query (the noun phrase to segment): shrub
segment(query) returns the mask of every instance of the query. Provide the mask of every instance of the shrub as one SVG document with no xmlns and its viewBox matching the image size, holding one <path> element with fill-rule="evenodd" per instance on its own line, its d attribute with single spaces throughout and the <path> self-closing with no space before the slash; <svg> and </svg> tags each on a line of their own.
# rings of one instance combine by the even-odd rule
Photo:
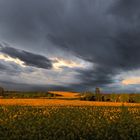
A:
<svg viewBox="0 0 140 140">
<path fill-rule="evenodd" d="M 95 97 L 94 93 L 90 92 L 86 92 L 81 98 L 81 100 L 92 101 L 96 101 L 96 97 Z"/>
</svg>

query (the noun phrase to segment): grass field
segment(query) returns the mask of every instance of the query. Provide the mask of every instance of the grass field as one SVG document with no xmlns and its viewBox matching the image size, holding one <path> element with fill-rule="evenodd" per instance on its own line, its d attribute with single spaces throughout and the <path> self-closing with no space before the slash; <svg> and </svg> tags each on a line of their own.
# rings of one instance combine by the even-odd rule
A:
<svg viewBox="0 0 140 140">
<path fill-rule="evenodd" d="M 61 140 L 140 140 L 140 104 L 117 103 L 107 102 L 93 102 L 87 101 L 73 100 L 43 99 L 0 99 L 0 140 Z"/>
</svg>

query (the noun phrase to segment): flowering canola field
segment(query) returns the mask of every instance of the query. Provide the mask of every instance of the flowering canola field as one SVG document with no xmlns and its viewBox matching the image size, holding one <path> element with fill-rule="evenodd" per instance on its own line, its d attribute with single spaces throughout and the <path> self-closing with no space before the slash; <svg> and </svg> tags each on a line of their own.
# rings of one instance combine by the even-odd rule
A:
<svg viewBox="0 0 140 140">
<path fill-rule="evenodd" d="M 136 106 L 134 107 L 139 106 L 140 108 L 140 104 L 138 103 L 126 103 L 116 102 L 118 103 L 114 102 L 97 102 L 87 101 L 73 100 L 53 99 L 0 99 L 0 105 L 14 105 L 29 106 L 123 106 L 121 105 L 128 106 Z"/>
<path fill-rule="evenodd" d="M 44 99 L 0 99 L 0 140 L 61 140 L 140 140 L 140 105 L 138 104 L 117 103 L 95 102 L 72 100 Z"/>
</svg>

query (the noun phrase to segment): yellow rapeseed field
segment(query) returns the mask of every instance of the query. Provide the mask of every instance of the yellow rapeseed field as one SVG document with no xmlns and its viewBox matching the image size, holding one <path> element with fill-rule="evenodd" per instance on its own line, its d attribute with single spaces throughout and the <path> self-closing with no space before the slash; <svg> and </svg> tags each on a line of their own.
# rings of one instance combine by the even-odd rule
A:
<svg viewBox="0 0 140 140">
<path fill-rule="evenodd" d="M 63 103 L 63 105 L 69 105 L 73 102 L 66 101 L 58 102 L 53 100 L 48 104 L 49 100 L 21 100 L 15 99 L 10 100 L 2 100 L 1 101 L 6 104 L 0 107 L 0 140 L 20 140 L 18 139 L 25 140 L 140 140 L 140 107 L 110 106 L 98 106 L 101 105 L 117 105 L 114 103 L 110 104 L 106 103 L 100 103 L 98 102 L 92 103 L 89 105 L 99 105 L 97 106 L 81 106 L 86 104 L 76 100 L 78 106 L 54 106 Z M 44 103 L 48 103 L 45 105 L 54 105 L 52 106 L 45 106 L 39 107 L 35 105 L 44 105 Z M 14 103 L 19 104 L 11 107 L 8 103 L 11 103 L 11 105 Z M 17 106 L 20 105 L 27 105 L 34 105 L 36 106 Z M 10 106 L 4 106 L 8 105 Z"/>
<path fill-rule="evenodd" d="M 88 101 L 72 100 L 55 99 L 54 99 L 0 99 L 0 105 L 14 105 L 29 106 L 123 106 L 121 105 L 128 106 L 139 106 L 140 108 L 140 104 L 138 103 L 126 103 L 116 102 L 118 103 L 114 102 L 100 102 Z"/>
<path fill-rule="evenodd" d="M 20 140 L 18 139 L 25 140 L 140 140 L 140 103 L 132 103 L 110 102 L 82 101 L 74 98 L 79 95 L 77 93 L 61 92 L 51 92 L 57 94 L 61 94 L 61 97 L 59 99 L 55 98 L 45 99 L 46 98 L 30 99 L 0 99 L 0 140 Z"/>
</svg>

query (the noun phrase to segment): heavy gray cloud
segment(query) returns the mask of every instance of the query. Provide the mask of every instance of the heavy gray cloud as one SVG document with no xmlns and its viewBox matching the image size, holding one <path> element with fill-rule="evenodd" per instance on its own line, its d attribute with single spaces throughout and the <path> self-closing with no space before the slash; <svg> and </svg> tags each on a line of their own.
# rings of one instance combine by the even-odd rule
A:
<svg viewBox="0 0 140 140">
<path fill-rule="evenodd" d="M 26 64 L 24 65 L 32 66 L 40 68 L 51 69 L 52 67 L 52 65 L 51 60 L 50 60 L 47 58 L 41 55 L 37 54 L 36 54 L 22 50 L 13 48 L 7 45 L 7 43 L 4 47 L 1 43 L 0 46 L 0 52 L 1 52 L 8 55 L 9 56 L 13 58 L 17 58 L 24 62 Z"/>
<path fill-rule="evenodd" d="M 55 30 L 49 35 L 49 39 L 56 45 L 61 48 L 66 48 L 74 53 L 78 56 L 82 58 L 97 64 L 97 67 L 92 70 L 88 71 L 81 72 L 80 76 L 77 78 L 81 78 L 83 82 L 83 85 L 98 86 L 113 83 L 114 76 L 121 72 L 121 71 L 125 71 L 134 69 L 138 69 L 140 66 L 139 62 L 140 58 L 140 41 L 139 43 L 140 38 L 139 36 L 140 32 L 139 28 L 140 22 L 138 18 L 140 14 L 137 5 L 139 5 L 139 1 L 135 2 L 129 1 L 118 1 L 112 4 L 107 8 L 105 4 L 103 9 L 101 9 L 104 3 L 103 1 L 98 2 L 94 1 L 92 4 L 98 3 L 95 8 L 89 9 L 89 3 L 84 4 L 78 8 L 73 5 L 74 9 L 71 10 L 79 14 L 73 14 L 71 15 L 70 11 L 70 16 L 72 16 L 72 23 L 71 22 L 71 19 L 68 18 L 66 22 L 70 24 L 68 24 L 67 28 L 63 28 L 59 31 Z M 57 23 L 62 22 L 58 20 Z"/>
<path fill-rule="evenodd" d="M 130 0 L 96 0 L 92 1 L 88 0 L 49 0 L 43 1 L 45 0 L 36 1 L 38 0 L 23 0 L 25 1 L 13 0 L 11 3 L 7 0 L 0 0 L 0 28 L 1 30 L 0 37 L 4 40 L 22 45 L 28 42 L 32 43 L 28 46 L 24 46 L 23 50 L 29 49 L 36 53 L 39 52 L 45 53 L 46 49 L 51 51 L 49 52 L 57 52 L 57 50 L 61 50 L 62 56 L 66 57 L 65 52 L 90 62 L 96 66 L 88 70 L 77 70 L 78 73 L 76 77 L 81 80 L 80 85 L 81 88 L 89 88 L 97 86 L 104 86 L 108 87 L 109 84 L 116 82 L 114 77 L 122 72 L 140 68 L 140 31 L 140 13 L 139 6 L 140 2 L 137 0 L 134 1 Z M 50 60 L 43 56 L 8 47 L 2 48 L 2 52 L 6 53 L 12 57 L 17 58 L 23 61 L 28 65 L 34 66 L 47 69 L 52 67 Z M 75 88 L 73 84 L 69 86 Z"/>
</svg>

